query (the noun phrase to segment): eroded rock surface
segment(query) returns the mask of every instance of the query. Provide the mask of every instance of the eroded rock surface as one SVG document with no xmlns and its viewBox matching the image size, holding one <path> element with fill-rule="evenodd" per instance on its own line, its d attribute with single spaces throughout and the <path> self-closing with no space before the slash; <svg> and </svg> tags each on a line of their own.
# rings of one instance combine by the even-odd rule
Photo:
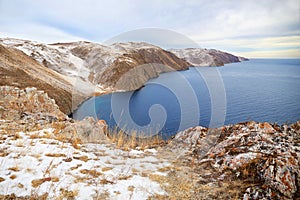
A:
<svg viewBox="0 0 300 200">
<path fill-rule="evenodd" d="M 194 169 L 200 177 L 198 179 L 206 184 L 210 183 L 211 185 L 215 184 L 217 188 L 230 180 L 233 183 L 239 181 L 244 182 L 244 186 L 248 185 L 247 188 L 240 188 L 241 192 L 239 196 L 245 199 L 292 199 L 299 198 L 300 190 L 300 169 L 299 165 L 300 153 L 300 121 L 290 126 L 284 125 L 280 126 L 275 124 L 251 122 L 228 126 L 220 127 L 218 132 L 220 137 L 217 140 L 213 139 L 209 140 L 204 138 L 209 136 L 209 132 L 206 128 L 200 127 L 191 128 L 177 134 L 175 138 L 174 142 L 184 144 L 183 146 L 189 150 L 179 158 L 189 164 L 194 163 Z M 211 146 L 205 154 L 203 154 L 203 141 L 212 141 Z M 252 180 L 252 185 L 246 182 Z"/>
<path fill-rule="evenodd" d="M 81 121 L 75 121 L 71 119 L 60 110 L 54 99 L 52 99 L 43 91 L 32 88 L 18 89 L 20 88 L 9 86 L 0 86 L 0 129 L 4 130 L 8 133 L 13 134 L 18 131 L 33 131 L 47 128 L 51 128 L 55 130 L 54 133 L 53 138 L 63 138 L 64 141 L 72 142 L 79 140 L 82 142 L 95 142 L 100 141 L 104 142 L 108 140 L 104 132 L 106 125 L 103 121 L 101 123 L 97 122 L 91 117 L 85 119 Z"/>
</svg>

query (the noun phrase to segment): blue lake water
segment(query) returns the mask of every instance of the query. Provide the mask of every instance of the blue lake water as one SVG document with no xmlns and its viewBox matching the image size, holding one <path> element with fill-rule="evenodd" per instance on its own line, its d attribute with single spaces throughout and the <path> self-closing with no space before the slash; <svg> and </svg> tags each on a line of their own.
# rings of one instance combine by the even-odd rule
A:
<svg viewBox="0 0 300 200">
<path fill-rule="evenodd" d="M 147 82 L 145 86 L 139 90 L 133 92 L 117 93 L 95 97 L 91 98 L 82 104 L 77 111 L 72 114 L 75 119 L 81 119 L 87 116 L 92 116 L 98 119 L 104 119 L 108 124 L 111 129 L 117 125 L 121 128 L 132 131 L 137 130 L 146 134 L 161 133 L 166 137 L 173 135 L 177 132 L 193 126 L 199 125 L 209 127 L 218 127 L 224 124 L 231 124 L 250 120 L 282 123 L 300 121 L 300 59 L 251 59 L 250 61 L 228 64 L 222 67 L 190 67 L 189 70 L 161 74 L 159 78 L 153 79 Z"/>
</svg>

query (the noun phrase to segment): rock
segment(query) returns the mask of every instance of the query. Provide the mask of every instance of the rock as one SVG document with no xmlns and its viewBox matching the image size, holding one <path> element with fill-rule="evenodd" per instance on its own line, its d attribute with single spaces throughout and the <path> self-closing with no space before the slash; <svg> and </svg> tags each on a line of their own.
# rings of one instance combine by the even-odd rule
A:
<svg viewBox="0 0 300 200">
<path fill-rule="evenodd" d="M 65 114 L 60 111 L 58 106 L 53 99 L 49 98 L 47 94 L 42 91 L 38 91 L 35 87 L 26 88 L 23 90 L 15 87 L 7 86 L 0 86 L 0 96 L 1 100 L 0 102 L 0 106 L 5 109 L 0 110 L 0 119 L 16 120 L 29 118 L 33 118 L 37 120 L 45 119 L 46 120 L 59 120 L 61 121 L 69 119 Z"/>
<path fill-rule="evenodd" d="M 269 123 L 265 122 L 262 124 L 260 124 L 260 127 L 264 133 L 274 133 L 275 131 L 275 130 Z"/>
<path fill-rule="evenodd" d="M 102 122 L 101 123 L 97 122 L 92 117 L 88 117 L 84 119 L 75 123 L 73 123 L 68 126 L 63 130 L 63 135 L 64 133 L 67 137 L 70 135 L 72 136 L 76 132 L 75 136 L 79 138 L 82 142 L 87 143 L 94 143 L 99 142 L 103 143 L 108 142 L 108 139 L 106 135 L 105 136 L 106 123 Z"/>
<path fill-rule="evenodd" d="M 208 151 L 205 156 L 198 156 L 199 161 L 197 162 L 199 165 L 208 164 L 220 174 L 218 180 L 226 180 L 233 176 L 243 179 L 249 177 L 253 177 L 257 182 L 257 186 L 250 187 L 243 193 L 242 199 L 291 199 L 300 197 L 300 167 L 299 162 L 300 158 L 299 137 L 299 121 L 290 126 L 284 125 L 282 129 L 277 124 L 272 125 L 268 123 L 257 123 L 252 121 L 250 122 L 227 126 L 219 128 L 221 132 L 218 140 Z M 196 128 L 190 128 L 177 134 L 174 139 L 179 140 L 186 144 L 190 147 L 189 151 L 196 152 L 203 147 L 200 145 L 195 145 L 202 134 L 201 140 L 205 141 L 205 137 L 209 136 L 209 129 L 205 130 L 204 128 L 194 127 Z"/>
</svg>

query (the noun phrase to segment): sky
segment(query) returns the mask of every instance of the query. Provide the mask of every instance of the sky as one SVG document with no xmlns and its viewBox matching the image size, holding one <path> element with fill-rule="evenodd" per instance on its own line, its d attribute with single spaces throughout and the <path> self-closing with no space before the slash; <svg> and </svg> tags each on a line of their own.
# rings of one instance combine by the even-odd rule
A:
<svg viewBox="0 0 300 200">
<path fill-rule="evenodd" d="M 9 37 L 27 39 L 47 43 L 76 41 L 81 40 L 102 43 L 114 37 L 131 31 L 150 28 L 154 28 L 162 30 L 168 30 L 162 38 L 168 43 L 164 48 L 189 47 L 190 43 L 186 43 L 173 37 L 168 37 L 168 31 L 172 31 L 190 39 L 201 47 L 218 49 L 250 58 L 291 58 L 300 57 L 300 0 L 172 0 L 71 0 L 0 0 L 0 37 Z M 172 46 L 175 42 L 178 46 Z"/>
</svg>

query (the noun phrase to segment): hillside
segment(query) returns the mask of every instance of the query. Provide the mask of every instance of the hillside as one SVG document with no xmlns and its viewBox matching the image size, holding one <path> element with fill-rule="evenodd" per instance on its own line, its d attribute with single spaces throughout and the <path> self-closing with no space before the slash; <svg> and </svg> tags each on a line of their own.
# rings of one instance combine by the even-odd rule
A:
<svg viewBox="0 0 300 200">
<path fill-rule="evenodd" d="M 114 90 L 134 90 L 142 87 L 145 82 L 151 78 L 157 77 L 160 73 L 172 70 L 180 70 L 187 69 L 191 64 L 177 57 L 173 54 L 153 45 L 145 43 L 136 43 L 132 42 L 126 43 L 117 43 L 107 46 L 95 43 L 83 42 L 45 44 L 29 41 L 17 39 L 5 38 L 7 39 L 0 39 L 0 42 L 7 46 L 17 48 L 43 65 L 61 74 L 70 78 L 76 79 L 74 85 L 78 85 L 78 82 L 83 82 L 88 85 L 97 85 L 104 89 L 111 88 Z M 143 66 L 142 73 L 137 76 L 130 72 L 124 77 L 130 76 L 125 80 L 127 84 L 116 84 L 122 75 L 139 66 L 151 63 L 151 65 Z M 161 65 L 169 66 L 163 68 Z"/>
<path fill-rule="evenodd" d="M 46 92 L 49 96 L 55 100 L 61 110 L 65 113 L 70 113 L 72 110 L 72 85 L 61 77 L 60 75 L 52 70 L 47 68 L 40 64 L 35 60 L 23 53 L 23 52 L 13 48 L 5 47 L 0 44 L 0 86 L 4 86 L 6 85 L 18 87 L 22 89 L 29 87 L 35 87 Z"/>
<path fill-rule="evenodd" d="M 169 49 L 169 51 L 173 53 L 180 58 L 184 59 L 185 60 L 195 66 L 222 66 L 225 64 L 236 62 L 239 62 L 249 60 L 246 58 L 237 56 L 221 51 L 213 49 L 192 48 L 188 48 L 184 49 Z"/>
</svg>

